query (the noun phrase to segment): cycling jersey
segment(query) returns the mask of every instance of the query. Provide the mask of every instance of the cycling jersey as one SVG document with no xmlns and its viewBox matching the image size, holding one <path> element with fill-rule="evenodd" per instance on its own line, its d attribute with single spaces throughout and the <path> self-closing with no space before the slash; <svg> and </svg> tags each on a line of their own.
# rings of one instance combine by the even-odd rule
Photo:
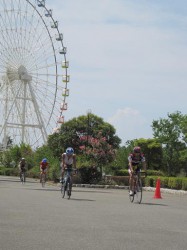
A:
<svg viewBox="0 0 187 250">
<path fill-rule="evenodd" d="M 138 172 L 140 169 L 138 166 L 139 164 L 145 162 L 145 158 L 143 154 L 137 155 L 136 155 L 133 153 L 131 153 L 128 158 L 128 161 L 131 162 L 133 167 L 135 167 L 135 168 Z"/>
<path fill-rule="evenodd" d="M 21 171 L 25 171 L 26 170 L 26 166 L 25 162 L 20 162 L 19 165 L 19 167 Z"/>
<path fill-rule="evenodd" d="M 73 157 L 68 157 L 68 156 L 65 152 L 63 155 L 64 159 L 64 163 L 69 166 L 73 165 L 73 159 L 74 155 L 71 156 Z"/>
<path fill-rule="evenodd" d="M 48 163 L 46 162 L 40 162 L 40 166 L 42 169 L 43 170 L 47 169 L 48 165 Z"/>
</svg>

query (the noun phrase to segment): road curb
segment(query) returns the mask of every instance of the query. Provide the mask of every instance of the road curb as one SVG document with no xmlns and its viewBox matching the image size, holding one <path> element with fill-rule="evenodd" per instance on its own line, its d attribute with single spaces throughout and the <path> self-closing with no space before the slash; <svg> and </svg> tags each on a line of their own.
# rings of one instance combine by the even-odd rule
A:
<svg viewBox="0 0 187 250">
<path fill-rule="evenodd" d="M 111 185 L 103 185 L 87 184 L 73 184 L 73 187 L 90 188 L 95 188 L 112 189 L 123 189 L 127 190 L 130 188 L 127 186 Z M 160 191 L 163 193 L 175 194 L 180 195 L 187 195 L 187 191 L 182 190 L 178 190 L 170 189 L 161 188 Z M 153 192 L 155 192 L 155 189 L 157 188 L 151 187 L 143 187 L 143 190 Z"/>
</svg>

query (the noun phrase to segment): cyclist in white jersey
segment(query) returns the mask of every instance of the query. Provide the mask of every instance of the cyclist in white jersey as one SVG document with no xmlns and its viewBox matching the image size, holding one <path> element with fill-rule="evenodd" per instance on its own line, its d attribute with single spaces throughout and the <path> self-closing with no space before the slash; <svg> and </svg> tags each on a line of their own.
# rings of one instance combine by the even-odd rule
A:
<svg viewBox="0 0 187 250">
<path fill-rule="evenodd" d="M 68 169 L 72 170 L 72 168 L 75 168 L 76 170 L 76 154 L 75 156 L 73 148 L 69 147 L 66 150 L 66 152 L 62 154 L 62 177 L 61 181 L 62 181 L 64 177 L 64 173 L 66 169 Z"/>
</svg>

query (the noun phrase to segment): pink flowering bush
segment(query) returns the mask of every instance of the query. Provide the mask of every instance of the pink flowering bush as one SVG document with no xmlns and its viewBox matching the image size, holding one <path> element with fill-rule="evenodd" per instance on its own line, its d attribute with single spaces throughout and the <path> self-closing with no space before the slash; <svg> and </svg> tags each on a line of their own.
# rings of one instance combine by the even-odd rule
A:
<svg viewBox="0 0 187 250">
<path fill-rule="evenodd" d="M 79 146 L 79 148 L 86 157 L 87 158 L 95 165 L 97 166 L 101 166 L 105 165 L 110 162 L 114 160 L 115 156 L 115 150 L 108 142 L 106 137 L 102 136 L 102 134 L 100 131 L 95 137 L 88 135 L 90 136 L 84 135 L 80 136 L 81 146 Z"/>
</svg>

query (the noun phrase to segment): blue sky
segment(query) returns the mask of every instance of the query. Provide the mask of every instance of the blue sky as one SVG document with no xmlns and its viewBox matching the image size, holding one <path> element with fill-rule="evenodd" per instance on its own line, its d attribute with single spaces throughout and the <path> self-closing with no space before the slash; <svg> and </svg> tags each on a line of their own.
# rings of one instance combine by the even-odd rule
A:
<svg viewBox="0 0 187 250">
<path fill-rule="evenodd" d="M 186 100 L 187 86 L 187 2 L 180 0 L 167 0 L 163 1 L 141 0 L 96 0 L 92 1 L 84 0 L 52 0 L 54 1 L 46 0 L 46 6 L 53 9 L 53 17 L 59 21 L 59 27 L 64 36 L 64 45 L 67 46 L 67 58 L 70 64 L 69 73 L 71 78 L 69 83 L 70 95 L 68 98 L 68 109 L 65 114 L 66 121 L 74 117 L 86 114 L 88 110 L 112 124 L 116 129 L 116 133 L 122 140 L 122 145 L 128 140 L 139 138 L 152 138 L 152 121 L 167 117 L 168 112 L 172 113 L 176 111 L 180 111 L 185 115 L 187 110 Z"/>
</svg>

